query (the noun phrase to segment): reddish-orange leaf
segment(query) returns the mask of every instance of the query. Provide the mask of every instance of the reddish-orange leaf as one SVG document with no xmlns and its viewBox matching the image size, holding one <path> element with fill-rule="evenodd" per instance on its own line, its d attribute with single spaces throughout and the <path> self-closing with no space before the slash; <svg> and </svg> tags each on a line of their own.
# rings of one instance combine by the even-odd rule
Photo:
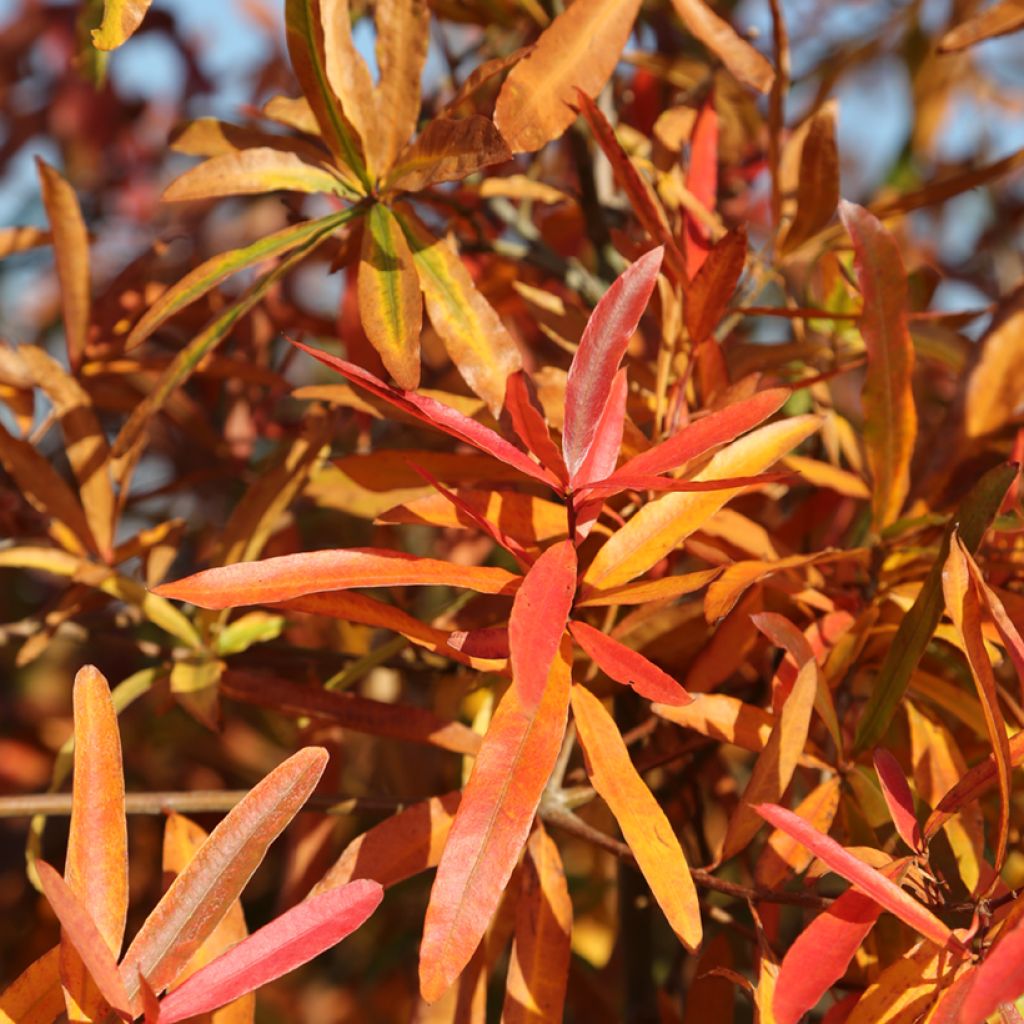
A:
<svg viewBox="0 0 1024 1024">
<path fill-rule="evenodd" d="M 261 862 L 268 847 L 299 810 L 313 790 L 326 765 L 328 755 L 325 749 L 313 747 L 302 749 L 271 772 L 244 797 L 216 827 L 189 865 L 174 881 L 137 933 L 121 964 L 121 974 L 130 996 L 138 992 L 140 972 L 157 993 L 173 981 L 216 927 Z"/>
<path fill-rule="evenodd" d="M 462 587 L 484 593 L 513 593 L 521 578 L 497 567 L 459 566 L 455 564 L 384 549 L 349 549 L 301 553 L 209 569 L 153 589 L 158 595 L 213 609 L 279 602 L 311 594 L 366 587 L 413 585 L 442 585 Z"/>
<path fill-rule="evenodd" d="M 631 209 L 646 232 L 655 243 L 664 247 L 666 264 L 676 284 L 681 283 L 685 277 L 683 258 L 667 225 L 664 212 L 654 197 L 651 188 L 644 180 L 616 137 L 613 128 L 595 102 L 583 90 L 577 89 L 576 94 L 578 108 L 584 117 L 611 166 L 616 180 L 628 199 Z"/>
<path fill-rule="evenodd" d="M 62 943 L 69 942 L 81 959 L 90 978 L 94 981 L 104 1000 L 125 1020 L 132 1020 L 129 995 L 119 973 L 116 960 L 87 908 L 52 867 L 40 859 L 36 864 L 39 879 L 44 893 L 61 925 L 62 931 Z"/>
<path fill-rule="evenodd" d="M 508 637 L 513 683 L 517 688 L 521 705 L 525 708 L 533 708 L 541 698 L 553 663 L 558 654 L 576 589 L 577 555 L 572 541 L 566 540 L 550 547 L 537 560 L 526 575 L 514 598 L 508 629 Z"/>
<path fill-rule="evenodd" d="M 51 1024 L 66 1007 L 61 987 L 59 962 L 61 946 L 57 945 L 31 964 L 0 994 L 0 1024 Z"/>
<path fill-rule="evenodd" d="M 898 833 L 905 843 L 918 853 L 923 853 L 924 846 L 918 822 L 915 814 L 913 797 L 904 772 L 893 754 L 884 748 L 877 748 L 873 755 L 874 765 L 889 812 Z"/>
<path fill-rule="evenodd" d="M 797 185 L 797 213 L 786 234 L 782 247 L 787 252 L 795 249 L 821 231 L 834 216 L 839 201 L 840 183 L 840 171 L 836 140 L 837 105 L 833 100 L 822 106 L 812 117 L 801 150 L 799 175 Z"/>
<path fill-rule="evenodd" d="M 819 832 L 791 811 L 773 804 L 761 804 L 754 809 L 774 826 L 783 830 L 806 846 L 833 871 L 845 878 L 865 894 L 937 945 L 955 950 L 962 950 L 962 946 L 947 926 L 929 910 L 884 875 L 853 855 L 830 837 Z"/>
<path fill-rule="evenodd" d="M 568 708 L 571 667 L 571 646 L 566 638 L 553 664 L 540 703 L 534 707 L 524 706 L 516 685 L 509 688 L 496 709 L 465 790 L 437 871 L 426 916 L 420 954 L 420 986 L 423 997 L 430 1003 L 440 998 L 468 964 L 494 914 L 527 837 L 543 790 L 556 760 L 564 734 Z"/>
<path fill-rule="evenodd" d="M 610 808 L 654 896 L 679 939 L 692 951 L 700 945 L 702 937 L 700 907 L 695 886 L 680 844 L 666 815 L 633 765 L 627 749 L 614 721 L 597 698 L 583 686 L 575 685 L 572 691 L 573 716 L 577 726 L 591 783 Z"/>
<path fill-rule="evenodd" d="M 413 805 L 385 820 L 353 840 L 312 891 L 312 895 L 359 878 L 371 878 L 387 888 L 438 864 L 461 798 L 460 792 L 452 792 Z"/>
<path fill-rule="evenodd" d="M 690 142 L 690 159 L 686 177 L 686 187 L 703 206 L 711 212 L 715 209 L 717 201 L 718 177 L 718 115 L 714 105 L 713 96 L 709 96 L 704 102 L 697 116 Z M 710 234 L 706 225 L 694 215 L 687 213 L 685 220 L 684 250 L 687 276 L 692 280 L 700 270 L 708 256 L 711 246 Z"/>
<path fill-rule="evenodd" d="M 693 699 L 678 682 L 638 652 L 627 647 L 608 635 L 583 622 L 573 621 L 569 628 L 573 637 L 601 670 L 611 678 L 620 683 L 631 687 L 638 693 L 649 700 L 672 706 L 688 705 Z"/>
<path fill-rule="evenodd" d="M 287 715 L 316 717 L 332 721 L 355 731 L 431 745 L 461 754 L 474 755 L 479 748 L 479 736 L 462 723 L 441 719 L 424 708 L 396 703 L 381 702 L 352 693 L 337 693 L 314 686 L 306 686 L 263 673 L 229 670 L 221 677 L 220 688 L 223 696 L 268 708 Z"/>
<path fill-rule="evenodd" d="M 711 337 L 712 333 L 725 314 L 745 265 L 747 249 L 746 231 L 741 228 L 729 232 L 710 248 L 705 260 L 685 290 L 684 319 L 693 343 L 698 344 Z"/>
<path fill-rule="evenodd" d="M 501 1024 L 559 1024 L 563 1019 L 571 949 L 572 905 L 558 848 L 539 823 L 531 836 L 526 848 L 517 903 L 515 933 L 509 965 Z"/>
<path fill-rule="evenodd" d="M 987 954 L 983 962 L 974 968 L 958 1018 L 959 1024 L 973 1024 L 987 1020 L 998 1008 L 1001 1003 L 1011 1003 L 1024 993 L 1024 927 L 1019 917 L 1016 924 L 1006 935 L 1000 935 L 995 946 Z"/>
<path fill-rule="evenodd" d="M 878 219 L 860 206 L 844 201 L 840 203 L 840 214 L 853 242 L 857 277 L 864 303 L 859 325 L 867 351 L 868 362 L 862 395 L 865 419 L 863 432 L 872 479 L 872 513 L 874 529 L 880 530 L 898 518 L 909 489 L 911 460 L 917 431 L 917 418 L 912 389 L 914 350 L 906 322 L 907 298 L 907 278 L 897 244 Z"/>
<path fill-rule="evenodd" d="M 563 428 L 563 453 L 571 475 L 575 475 L 582 465 L 595 439 L 597 428 L 611 392 L 614 378 L 627 346 L 653 293 L 664 252 L 660 247 L 647 253 L 617 278 L 591 314 L 570 367 L 565 394 L 565 420 Z"/>
<path fill-rule="evenodd" d="M 942 583 L 946 607 L 963 644 L 975 683 L 985 719 L 988 736 L 994 752 L 1000 793 L 1000 813 L 994 861 L 997 870 L 1001 869 L 1006 855 L 1010 822 L 1011 798 L 1011 757 L 1005 722 L 1000 708 L 998 689 L 982 635 L 981 603 L 974 577 L 981 574 L 958 535 L 954 531 L 947 559 L 942 571 Z"/>
<path fill-rule="evenodd" d="M 37 168 L 40 178 L 43 201 L 51 228 L 61 292 L 61 298 L 68 358 L 73 371 L 79 367 L 84 355 L 91 319 L 91 292 L 89 262 L 89 238 L 76 194 L 71 186 L 61 174 L 38 157 Z"/>
<path fill-rule="evenodd" d="M 577 491 L 583 491 L 590 483 L 606 479 L 615 468 L 622 445 L 625 422 L 628 387 L 626 370 L 623 366 L 614 376 L 602 412 L 595 426 L 593 440 L 585 458 L 573 474 L 570 483 L 571 487 Z M 582 517 L 577 515 L 578 527 Z"/>
<path fill-rule="evenodd" d="M 673 5 L 687 29 L 724 63 L 735 78 L 765 94 L 771 89 L 775 75 L 768 60 L 736 32 L 732 25 L 717 14 L 705 0 L 673 0 Z"/>
<path fill-rule="evenodd" d="M 568 472 L 561 453 L 551 437 L 549 429 L 533 393 L 531 381 L 521 369 L 509 376 L 506 387 L 505 408 L 511 419 L 514 431 L 526 447 L 539 459 L 541 463 L 555 474 L 563 485 L 567 485 L 569 480 Z"/>
<path fill-rule="evenodd" d="M 128 908 L 128 863 L 125 791 L 117 713 L 112 703 L 108 682 L 94 666 L 85 666 L 76 676 L 73 693 L 75 735 L 72 810 L 64 878 L 69 888 L 91 916 L 114 962 L 120 953 Z M 85 1010 L 92 1008 L 95 994 L 75 947 L 62 948 L 61 971 L 68 997 Z"/>
<path fill-rule="evenodd" d="M 513 153 L 532 152 L 561 135 L 576 117 L 570 104 L 575 103 L 577 88 L 593 98 L 602 89 L 613 71 L 631 31 L 641 0 L 576 0 L 548 25 L 533 48 L 511 71 L 499 94 L 495 110 L 495 122 Z"/>
</svg>

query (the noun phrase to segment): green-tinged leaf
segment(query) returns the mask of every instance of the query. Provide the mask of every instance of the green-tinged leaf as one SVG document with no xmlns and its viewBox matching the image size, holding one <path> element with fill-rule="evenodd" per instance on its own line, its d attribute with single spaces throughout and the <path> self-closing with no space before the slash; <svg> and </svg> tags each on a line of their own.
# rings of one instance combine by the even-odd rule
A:
<svg viewBox="0 0 1024 1024">
<path fill-rule="evenodd" d="M 855 267 L 863 301 L 859 325 L 867 351 L 867 367 L 862 396 L 864 411 L 864 439 L 872 481 L 872 525 L 878 531 L 897 520 L 910 487 L 910 467 L 917 431 L 917 417 L 912 388 L 914 351 L 906 320 L 908 298 L 906 273 L 896 242 L 877 218 L 861 207 L 845 201 L 840 204 L 840 214 L 854 245 Z"/>
<path fill-rule="evenodd" d="M 100 27 L 92 31 L 93 43 L 98 50 L 108 51 L 116 49 L 135 33 L 142 22 L 153 0 L 105 0 L 103 7 L 103 17 Z"/>
<path fill-rule="evenodd" d="M 509 964 L 502 1018 L 503 1024 L 558 1024 L 563 1020 L 571 951 L 572 905 L 558 848 L 539 823 L 527 843 L 516 908 L 515 934 Z"/>
<path fill-rule="evenodd" d="M 604 544 L 582 578 L 592 588 L 608 589 L 626 583 L 653 566 L 722 508 L 739 490 L 735 489 L 700 492 L 671 493 L 645 505 Z M 820 422 L 816 416 L 798 416 L 762 427 L 719 452 L 694 479 L 700 481 L 760 473 L 788 453 L 818 429 Z"/>
<path fill-rule="evenodd" d="M 178 875 L 140 929 L 121 963 L 121 975 L 131 998 L 138 994 L 140 973 L 157 993 L 171 983 L 215 928 L 261 862 L 269 846 L 299 810 L 313 790 L 327 764 L 327 751 L 314 747 L 301 750 L 271 772 L 246 795 L 219 824 L 184 871 Z"/>
<path fill-rule="evenodd" d="M 91 290 L 88 234 L 75 191 L 64 177 L 40 158 L 36 158 L 37 168 L 40 178 L 43 201 L 51 228 L 61 294 L 66 346 L 70 365 L 74 370 L 79 367 L 83 359 L 91 321 Z"/>
<path fill-rule="evenodd" d="M 266 236 L 247 246 L 211 257 L 172 285 L 149 307 L 132 329 L 125 342 L 125 350 L 131 350 L 147 338 L 161 325 L 182 309 L 199 299 L 231 275 L 266 260 L 286 254 L 315 238 L 321 238 L 334 227 L 339 227 L 351 219 L 352 214 L 345 210 L 317 220 L 302 222 Z"/>
<path fill-rule="evenodd" d="M 521 368 L 521 358 L 517 346 L 491 305 L 478 289 L 451 242 L 434 237 L 411 212 L 404 210 L 397 215 L 409 242 L 431 323 L 442 339 L 453 361 L 471 389 L 485 401 L 496 416 L 503 405 L 508 376 Z"/>
<path fill-rule="evenodd" d="M 209 159 L 181 175 L 167 187 L 162 198 L 166 201 L 179 202 L 242 194 L 257 194 L 276 191 L 295 191 L 305 193 L 327 193 L 349 198 L 355 197 L 351 187 L 325 166 L 308 163 L 295 154 L 266 147 L 258 147 L 234 153 L 226 153 Z"/>
<path fill-rule="evenodd" d="M 370 184 L 358 139 L 351 124 L 347 120 L 338 99 L 330 87 L 326 66 L 325 45 L 322 23 L 321 0 L 285 0 L 285 19 L 287 46 L 292 65 L 307 101 L 315 116 L 324 140 L 341 164 L 349 168 L 367 190 Z"/>
<path fill-rule="evenodd" d="M 170 395 L 188 379 L 206 356 L 210 354 L 228 335 L 240 320 L 260 302 L 271 288 L 327 239 L 340 224 L 362 213 L 361 207 L 351 207 L 336 218 L 325 218 L 329 223 L 320 222 L 320 229 L 283 259 L 276 267 L 262 276 L 238 299 L 216 317 L 180 351 L 155 386 L 134 410 L 122 428 L 112 447 L 112 455 L 118 459 L 127 456 L 143 436 L 150 419 L 164 406 Z"/>
<path fill-rule="evenodd" d="M 383 186 L 386 190 L 417 192 L 440 182 L 460 180 L 484 167 L 509 160 L 512 155 L 505 141 L 489 119 L 480 115 L 473 115 L 459 120 L 436 118 L 429 123 L 420 135 L 400 152 Z"/>
<path fill-rule="evenodd" d="M 358 275 L 358 294 L 360 317 L 364 330 L 391 376 L 401 388 L 412 390 L 418 386 L 420 377 L 420 336 L 423 306 L 417 273 L 409 247 L 398 221 L 387 206 L 377 203 L 372 206 L 364 224 Z"/>
<path fill-rule="evenodd" d="M 255 644 L 266 643 L 280 636 L 286 624 L 285 617 L 260 611 L 252 611 L 244 614 L 224 627 L 217 636 L 215 647 L 218 655 L 225 657 L 246 651 Z"/>
<path fill-rule="evenodd" d="M 593 694 L 580 684 L 572 688 L 573 715 L 585 756 L 587 772 L 593 786 L 612 811 L 654 896 L 680 941 L 692 952 L 700 945 L 702 938 L 700 907 L 694 883 L 682 849 L 666 815 L 631 762 L 627 748 L 612 718 Z"/>
<path fill-rule="evenodd" d="M 469 962 L 493 916 L 527 837 L 542 794 L 555 763 L 565 730 L 571 680 L 571 647 L 567 639 L 552 667 L 540 704 L 531 709 L 522 705 L 517 687 L 509 687 L 497 708 L 474 764 L 437 871 L 426 916 L 420 955 L 420 988 L 429 1003 L 441 997 Z"/>
<path fill-rule="evenodd" d="M 936 559 L 912 606 L 902 619 L 877 675 L 871 695 L 859 722 L 855 740 L 855 750 L 864 750 L 877 745 L 886 732 L 920 658 L 935 632 L 943 610 L 942 569 L 949 554 L 952 531 L 956 529 L 965 549 L 972 554 L 976 551 L 986 530 L 994 518 L 1007 491 L 1017 474 L 1016 466 L 1002 465 L 991 470 L 981 478 L 964 498 L 944 533 Z"/>
<path fill-rule="evenodd" d="M 495 123 L 514 153 L 533 152 L 562 134 L 575 118 L 576 88 L 593 99 L 604 86 L 620 58 L 640 6 L 640 0 L 576 0 L 548 25 L 533 48 L 511 71 L 500 91 L 495 110 Z"/>
</svg>

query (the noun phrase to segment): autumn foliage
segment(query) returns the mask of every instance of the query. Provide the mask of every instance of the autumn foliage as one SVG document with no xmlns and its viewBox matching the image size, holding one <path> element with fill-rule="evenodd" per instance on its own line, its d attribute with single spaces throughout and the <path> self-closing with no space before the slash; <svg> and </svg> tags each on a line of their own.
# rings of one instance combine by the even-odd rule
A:
<svg viewBox="0 0 1024 1024">
<path fill-rule="evenodd" d="M 172 3 L 25 0 L 0 34 L 0 161 L 12 198 L 0 240 L 0 650 L 5 676 L 0 754 L 2 1023 L 307 1021 L 967 1024 L 1024 1021 L 1024 574 L 1024 312 L 1019 244 L 1024 150 L 986 145 L 966 120 L 1017 135 L 1023 94 L 1003 65 L 1024 26 L 1021 3 L 917 5 L 707 3 L 703 0 L 276 0 L 219 12 L 261 55 L 247 54 L 244 101 L 226 100 L 207 63 L 216 46 L 190 32 Z M 846 137 L 876 118 L 867 78 L 896 70 L 910 124 L 880 171 Z M 129 70 L 148 44 L 177 62 L 134 95 Z"/>
</svg>

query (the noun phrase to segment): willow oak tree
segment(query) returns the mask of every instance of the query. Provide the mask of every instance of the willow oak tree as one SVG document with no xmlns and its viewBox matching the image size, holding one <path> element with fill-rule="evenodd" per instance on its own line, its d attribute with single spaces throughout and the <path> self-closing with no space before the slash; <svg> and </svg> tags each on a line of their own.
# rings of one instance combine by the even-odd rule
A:
<svg viewBox="0 0 1024 1024">
<path fill-rule="evenodd" d="M 38 278 L 49 246 L 54 269 L 33 328 L 0 344 L 1 655 L 11 675 L 11 728 L 0 748 L 0 815 L 27 816 L 27 870 L 1 862 L 0 897 L 19 909 L 0 933 L 12 980 L 0 996 L 0 1021 L 210 1021 L 296 1020 L 729 1022 L 754 1016 L 766 1024 L 980 1024 L 1024 1015 L 1022 822 L 1015 770 L 1024 762 L 1024 583 L 1020 487 L 1024 314 L 1013 247 L 1024 153 L 950 158 L 939 126 L 958 105 L 1019 111 L 1020 98 L 976 45 L 1023 27 L 1016 2 L 958 6 L 947 25 L 909 4 L 865 38 L 842 37 L 819 4 L 800 25 L 771 1 L 762 42 L 705 0 L 431 0 L 285 0 L 282 27 L 248 11 L 271 38 L 237 122 L 188 115 L 214 88 L 173 14 L 142 0 L 88 1 L 75 10 L 31 3 L 1 40 L 5 171 L 40 134 L 56 142 L 36 171 L 45 223 L 0 230 L 0 256 Z M 838 148 L 840 84 L 894 60 L 912 82 L 916 115 L 904 152 L 876 194 L 854 185 L 863 153 Z M 147 103 L 125 94 L 114 52 L 140 34 L 171 44 L 185 74 L 181 100 Z M 983 258 L 957 259 L 940 227 L 944 204 L 968 194 L 989 206 Z M 948 312 L 950 282 L 973 286 L 985 305 Z M 147 247 L 113 269 L 130 225 Z M 128 816 L 164 813 L 161 836 Z M 51 819 L 71 815 L 67 844 Z"/>
</svg>

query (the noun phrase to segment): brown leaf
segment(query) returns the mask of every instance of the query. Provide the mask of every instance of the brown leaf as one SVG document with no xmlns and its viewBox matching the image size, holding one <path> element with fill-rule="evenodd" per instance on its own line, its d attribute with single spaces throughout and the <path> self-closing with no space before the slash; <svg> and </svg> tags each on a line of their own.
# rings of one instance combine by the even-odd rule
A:
<svg viewBox="0 0 1024 1024">
<path fill-rule="evenodd" d="M 416 139 L 399 152 L 383 186 L 387 190 L 416 192 L 440 182 L 459 180 L 484 167 L 510 159 L 512 154 L 502 136 L 488 118 L 476 114 L 459 120 L 434 118 Z"/>
</svg>

